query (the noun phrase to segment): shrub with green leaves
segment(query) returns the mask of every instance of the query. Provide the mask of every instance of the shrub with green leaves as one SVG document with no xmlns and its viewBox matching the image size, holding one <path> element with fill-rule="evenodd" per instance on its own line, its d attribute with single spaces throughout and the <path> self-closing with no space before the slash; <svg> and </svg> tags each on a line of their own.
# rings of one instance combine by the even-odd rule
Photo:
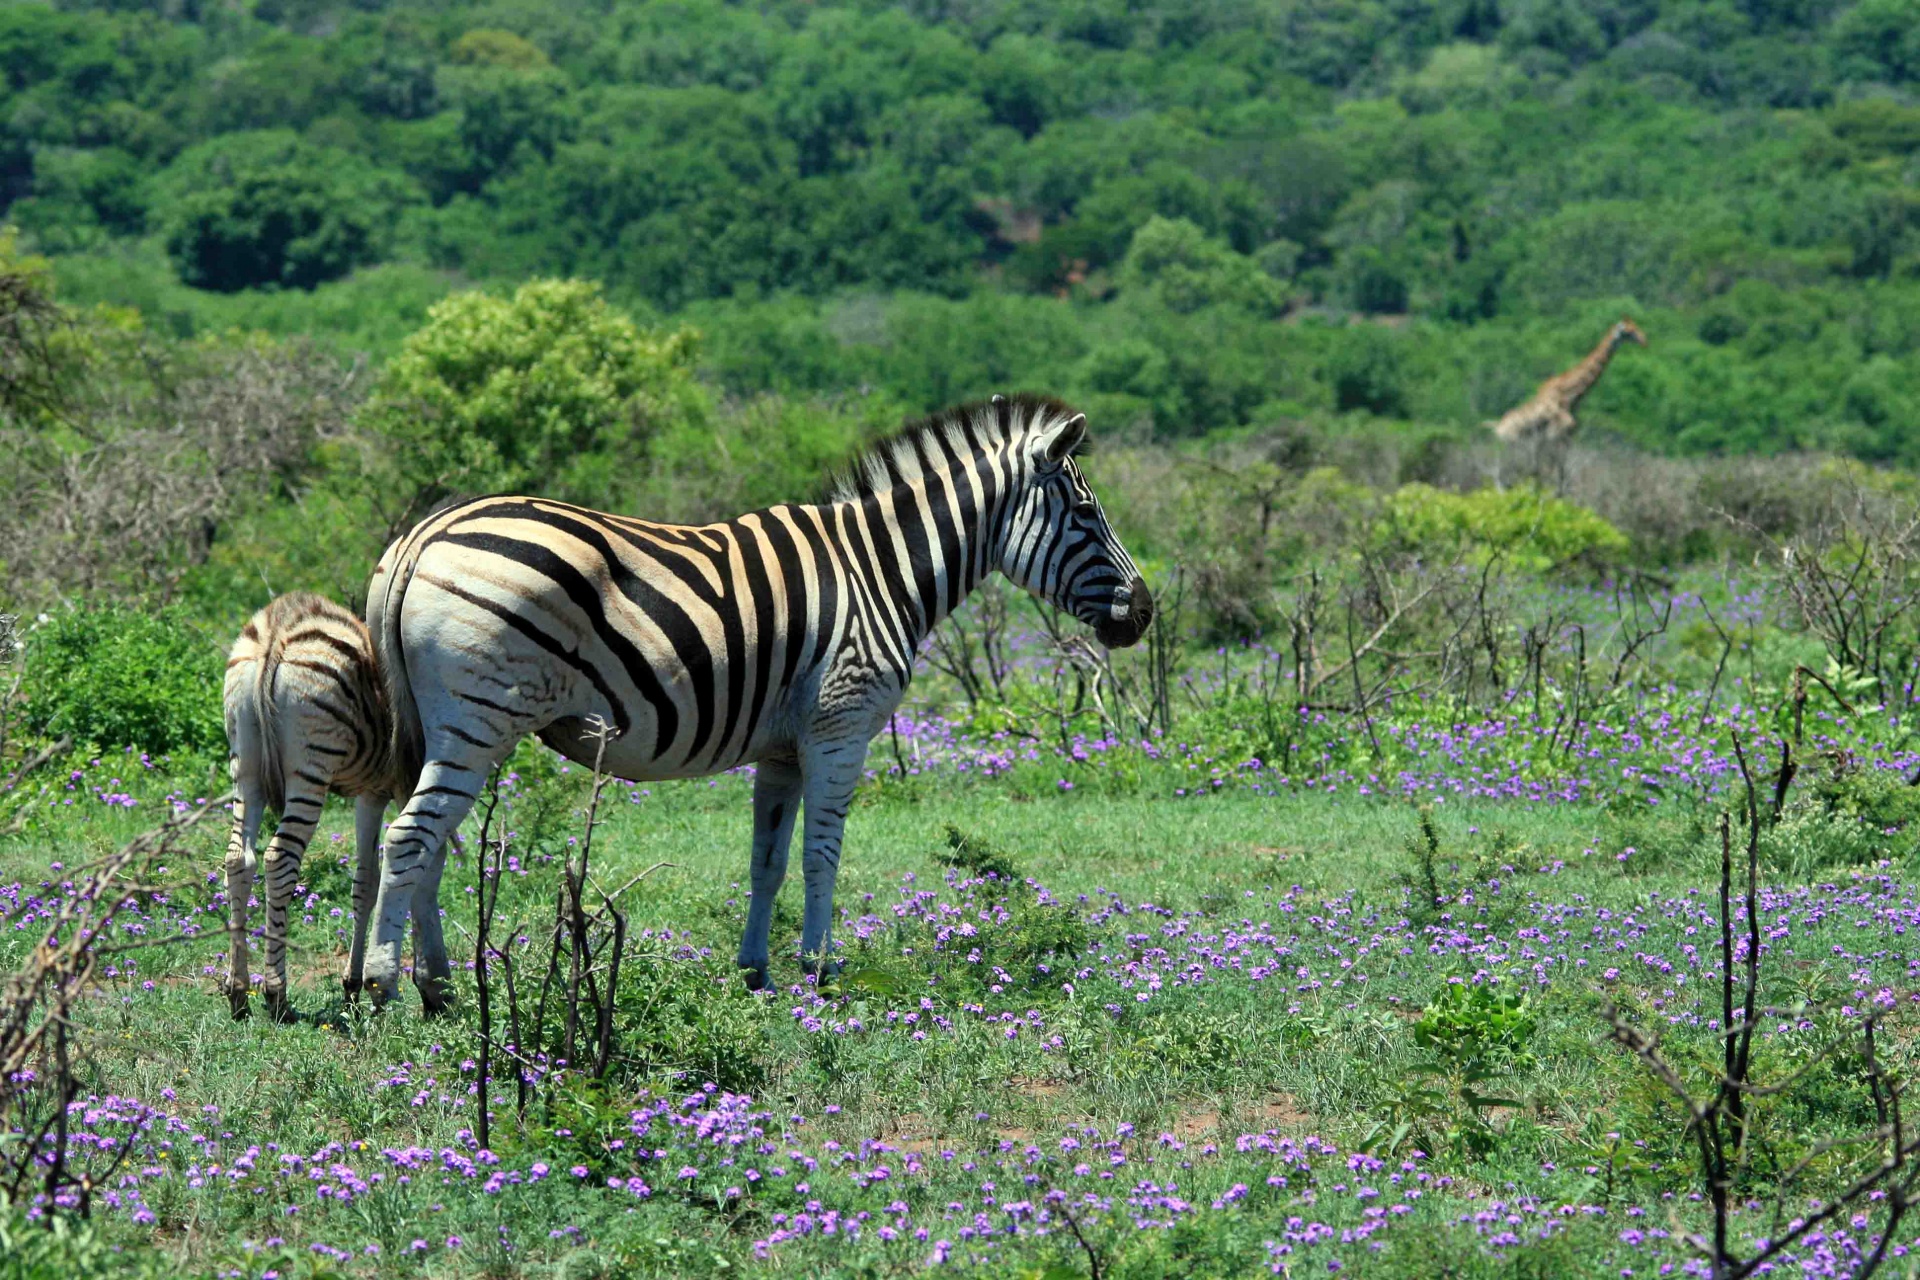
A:
<svg viewBox="0 0 1920 1280">
<path fill-rule="evenodd" d="M 1387 498 L 1379 529 L 1382 539 L 1399 549 L 1418 552 L 1437 562 L 1468 556 L 1503 554 L 1519 568 L 1538 573 L 1582 557 L 1614 557 L 1629 549 L 1626 536 L 1597 514 L 1528 482 L 1505 489 L 1483 488 L 1467 493 L 1448 492 L 1423 483 L 1406 484 Z"/>
<path fill-rule="evenodd" d="M 117 606 L 65 610 L 48 616 L 25 633 L 23 690 L 27 728 L 47 736 L 72 735 L 76 742 L 103 749 L 130 747 L 153 753 L 215 751 L 223 742 L 221 649 L 170 611 L 153 613 Z"/>
<path fill-rule="evenodd" d="M 541 280 L 522 285 L 509 299 L 479 292 L 454 295 L 430 309 L 429 319 L 385 369 L 360 421 L 390 446 L 404 486 L 427 501 L 453 492 L 532 491 L 587 502 L 607 503 L 628 482 L 650 439 L 659 431 L 706 418 L 709 402 L 692 375 L 696 340 L 689 330 L 650 335 L 602 297 L 597 285 L 582 281 Z"/>
<path fill-rule="evenodd" d="M 1415 1043 L 1445 1061 L 1465 1067 L 1496 1066 L 1522 1068 L 1531 1062 L 1527 1047 L 1537 1023 L 1522 994 L 1485 984 L 1454 982 L 1442 988 L 1412 1028 Z"/>
</svg>

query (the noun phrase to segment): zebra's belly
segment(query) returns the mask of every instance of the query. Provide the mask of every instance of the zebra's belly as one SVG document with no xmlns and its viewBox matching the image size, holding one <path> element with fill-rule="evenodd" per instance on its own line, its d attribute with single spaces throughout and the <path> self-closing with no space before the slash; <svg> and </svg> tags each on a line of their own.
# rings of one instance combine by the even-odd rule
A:
<svg viewBox="0 0 1920 1280">
<path fill-rule="evenodd" d="M 542 742 L 571 760 L 592 768 L 597 761 L 602 772 L 630 781 L 653 781 L 710 776 L 791 748 L 791 741 L 784 735 L 763 735 L 763 740 L 752 740 L 720 752 L 706 752 L 691 758 L 679 753 L 657 755 L 641 737 L 609 736 L 603 746 L 587 720 L 569 717 L 554 723 L 538 734 Z"/>
</svg>

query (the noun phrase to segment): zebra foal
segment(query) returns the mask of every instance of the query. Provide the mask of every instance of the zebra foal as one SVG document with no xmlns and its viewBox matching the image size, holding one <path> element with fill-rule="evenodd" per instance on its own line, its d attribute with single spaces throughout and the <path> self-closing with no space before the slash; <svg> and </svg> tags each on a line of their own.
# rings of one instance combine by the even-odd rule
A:
<svg viewBox="0 0 1920 1280">
<path fill-rule="evenodd" d="M 833 894 L 848 809 L 869 745 L 905 695 L 919 643 L 993 570 L 1089 623 L 1108 646 L 1137 643 L 1153 617 L 1152 599 L 1074 459 L 1086 436 L 1086 418 L 1050 399 L 998 397 L 926 418 L 865 452 L 822 503 L 782 505 L 702 527 L 658 524 L 531 497 L 480 498 L 433 515 L 388 548 L 369 586 L 368 618 L 393 714 L 393 755 L 405 805 L 389 830 L 364 977 L 376 1004 L 397 995 L 400 943 L 409 904 L 436 896 L 443 840 L 469 810 L 493 767 L 528 733 L 580 763 L 595 760 L 591 716 L 614 725 L 602 767 L 630 781 L 700 776 L 755 762 L 750 908 L 737 960 L 756 989 L 768 982 L 770 914 L 804 807 L 802 963 L 814 973 L 829 957 Z M 448 1000 L 443 954 L 415 978 L 429 1010 Z"/>
<path fill-rule="evenodd" d="M 395 791 L 390 761 L 391 718 L 367 628 L 352 612 L 313 593 L 292 593 L 275 598 L 246 624 L 230 653 L 224 683 L 224 715 L 236 804 L 224 866 L 228 905 L 229 954 L 226 988 L 234 1018 L 248 1017 L 250 990 L 248 912 L 258 866 L 257 839 L 267 809 L 280 817 L 265 854 L 266 908 L 264 993 L 270 1016 L 278 1022 L 297 1019 L 287 995 L 287 916 L 304 855 L 330 790 L 356 798 L 356 864 L 352 897 L 355 929 L 345 982 L 349 997 L 357 991 L 367 926 L 379 878 L 378 842 L 386 806 Z M 442 954 L 437 908 L 415 917 L 423 951 Z"/>
</svg>

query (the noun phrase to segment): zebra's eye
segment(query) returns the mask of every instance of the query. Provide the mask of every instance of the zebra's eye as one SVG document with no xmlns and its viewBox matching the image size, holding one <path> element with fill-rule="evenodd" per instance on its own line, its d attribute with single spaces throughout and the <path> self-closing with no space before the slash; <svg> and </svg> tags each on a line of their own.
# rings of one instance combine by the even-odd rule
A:
<svg viewBox="0 0 1920 1280">
<path fill-rule="evenodd" d="M 1097 512 L 1097 504 L 1091 499 L 1075 500 L 1072 506 L 1073 513 L 1078 516 L 1090 518 Z"/>
</svg>

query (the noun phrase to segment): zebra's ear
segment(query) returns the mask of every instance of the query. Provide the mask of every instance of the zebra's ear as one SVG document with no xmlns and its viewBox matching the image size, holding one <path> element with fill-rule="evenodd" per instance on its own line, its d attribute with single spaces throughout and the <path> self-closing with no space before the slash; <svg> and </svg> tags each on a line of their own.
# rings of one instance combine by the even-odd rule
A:
<svg viewBox="0 0 1920 1280">
<path fill-rule="evenodd" d="M 1040 436 L 1037 442 L 1039 457 L 1047 463 L 1058 464 L 1077 451 L 1084 442 L 1088 423 L 1084 414 L 1075 414 L 1072 418 L 1051 428 Z"/>
</svg>

